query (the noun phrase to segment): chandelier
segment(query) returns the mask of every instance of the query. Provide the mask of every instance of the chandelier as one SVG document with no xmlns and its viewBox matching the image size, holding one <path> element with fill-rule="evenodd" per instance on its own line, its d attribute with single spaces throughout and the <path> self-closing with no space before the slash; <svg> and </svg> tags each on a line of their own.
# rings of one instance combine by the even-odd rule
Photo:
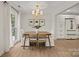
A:
<svg viewBox="0 0 79 59">
<path fill-rule="evenodd" d="M 43 11 L 41 9 L 39 4 L 37 4 L 36 3 L 35 8 L 36 9 L 32 10 L 32 16 L 34 16 L 34 18 L 33 19 L 29 19 L 29 25 L 33 27 L 34 28 L 36 28 L 36 30 L 43 26 L 45 25 L 45 20 L 41 17 L 39 17 L 43 15 Z M 36 32 L 37 32 L 38 31 L 36 31 Z"/>
<path fill-rule="evenodd" d="M 32 11 L 32 15 L 37 16 L 35 17 L 43 15 L 43 11 L 40 9 L 40 5 L 38 4 L 35 5 L 35 10 Z"/>
</svg>

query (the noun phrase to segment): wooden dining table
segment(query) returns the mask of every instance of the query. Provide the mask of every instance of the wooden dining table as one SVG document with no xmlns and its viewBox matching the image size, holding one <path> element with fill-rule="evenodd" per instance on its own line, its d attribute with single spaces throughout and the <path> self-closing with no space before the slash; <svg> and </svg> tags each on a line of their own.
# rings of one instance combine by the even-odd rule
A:
<svg viewBox="0 0 79 59">
<path fill-rule="evenodd" d="M 29 42 L 31 38 L 36 38 L 37 42 L 37 46 L 38 44 L 38 40 L 41 38 L 48 38 L 49 43 L 49 47 L 51 47 L 51 44 L 50 39 L 51 33 L 44 31 L 38 31 L 37 33 L 33 31 L 29 31 L 31 32 L 26 32 L 23 34 L 24 40 L 23 48 L 26 49 L 24 48 L 28 46 L 25 45 L 27 38 L 29 38 Z"/>
</svg>

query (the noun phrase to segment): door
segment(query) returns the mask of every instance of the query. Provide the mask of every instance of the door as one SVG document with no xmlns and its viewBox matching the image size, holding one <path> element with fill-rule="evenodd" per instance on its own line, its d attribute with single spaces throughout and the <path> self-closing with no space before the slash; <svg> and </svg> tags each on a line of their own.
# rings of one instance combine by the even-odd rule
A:
<svg viewBox="0 0 79 59">
<path fill-rule="evenodd" d="M 65 18 L 65 26 L 67 38 L 75 38 L 76 36 L 76 19 L 74 18 Z"/>
<path fill-rule="evenodd" d="M 11 35 L 10 46 L 13 47 L 15 43 L 16 39 L 17 36 L 15 35 L 17 34 L 16 32 L 16 28 L 15 24 L 16 26 L 15 21 L 15 15 L 13 14 L 11 14 Z"/>
</svg>

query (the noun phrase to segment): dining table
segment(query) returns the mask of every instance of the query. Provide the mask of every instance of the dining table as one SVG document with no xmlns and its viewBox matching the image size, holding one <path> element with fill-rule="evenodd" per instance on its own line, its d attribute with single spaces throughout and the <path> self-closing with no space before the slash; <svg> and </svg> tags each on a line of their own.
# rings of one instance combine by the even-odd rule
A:
<svg viewBox="0 0 79 59">
<path fill-rule="evenodd" d="M 38 47 L 38 42 L 40 38 L 48 38 L 49 44 L 50 49 L 51 48 L 51 44 L 50 39 L 51 33 L 46 31 L 40 31 L 36 32 L 35 31 L 31 31 L 23 33 L 24 40 L 23 43 L 24 41 L 23 46 L 24 50 L 26 46 L 27 47 L 25 44 L 28 37 L 30 42 L 31 38 L 35 38 L 37 41 L 37 45 Z"/>
</svg>

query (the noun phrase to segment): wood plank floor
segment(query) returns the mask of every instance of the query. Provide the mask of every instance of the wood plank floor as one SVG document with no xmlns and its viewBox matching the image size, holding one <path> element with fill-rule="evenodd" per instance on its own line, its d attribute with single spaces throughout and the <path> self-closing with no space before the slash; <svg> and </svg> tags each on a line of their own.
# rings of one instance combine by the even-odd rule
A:
<svg viewBox="0 0 79 59">
<path fill-rule="evenodd" d="M 21 47 L 21 43 L 16 44 L 9 52 L 7 52 L 3 55 L 1 56 L 4 57 L 72 57 L 70 56 L 74 57 L 78 57 L 79 55 L 79 40 L 55 40 L 55 47 L 49 48 L 29 48 L 27 46 L 25 50 Z"/>
</svg>

